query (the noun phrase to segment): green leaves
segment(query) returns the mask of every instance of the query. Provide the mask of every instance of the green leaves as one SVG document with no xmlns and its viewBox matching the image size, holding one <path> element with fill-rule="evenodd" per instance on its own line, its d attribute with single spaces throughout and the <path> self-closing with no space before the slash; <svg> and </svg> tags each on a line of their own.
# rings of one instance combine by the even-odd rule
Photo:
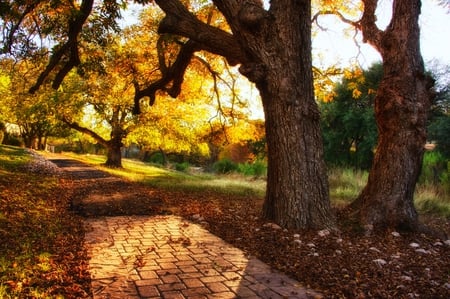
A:
<svg viewBox="0 0 450 299">
<path fill-rule="evenodd" d="M 348 72 L 339 84 L 337 84 L 334 90 L 335 96 L 331 102 L 321 103 L 323 136 L 324 140 L 325 158 L 327 162 L 333 165 L 343 165 L 366 169 L 370 167 L 377 138 L 377 132 L 374 113 L 374 99 L 375 95 L 374 90 L 378 88 L 378 83 L 381 78 L 382 68 L 381 64 L 375 64 L 368 71 L 363 71 Z"/>
</svg>

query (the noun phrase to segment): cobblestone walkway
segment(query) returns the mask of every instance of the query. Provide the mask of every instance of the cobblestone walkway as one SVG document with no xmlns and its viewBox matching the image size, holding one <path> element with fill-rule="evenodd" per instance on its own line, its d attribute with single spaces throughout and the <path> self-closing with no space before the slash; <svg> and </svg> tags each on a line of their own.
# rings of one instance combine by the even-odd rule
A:
<svg viewBox="0 0 450 299">
<path fill-rule="evenodd" d="M 105 298 L 254 298 L 322 298 L 316 293 L 304 288 L 297 282 L 280 273 L 275 272 L 267 265 L 257 259 L 246 257 L 242 251 L 233 247 L 200 226 L 175 216 L 121 216 L 86 220 L 88 230 L 86 241 L 91 258 L 90 263 L 94 299 Z"/>
<path fill-rule="evenodd" d="M 146 195 L 117 178 L 78 161 L 55 155 L 50 160 L 62 170 L 68 179 L 78 182 L 79 197 L 73 205 L 85 218 L 87 232 L 85 237 L 90 257 L 89 262 L 94 299 L 178 298 L 182 299 L 215 298 L 225 299 L 230 298 L 322 298 L 319 294 L 304 288 L 297 282 L 280 273 L 273 271 L 269 266 L 255 258 L 247 257 L 243 252 L 210 233 L 199 225 L 175 216 L 150 216 L 147 212 L 140 216 L 97 216 L 107 207 L 107 212 L 114 206 L 117 213 L 121 208 L 118 201 L 125 205 L 131 200 L 138 200 L 149 206 L 153 202 L 145 202 Z M 109 191 L 111 183 L 120 189 L 120 194 Z"/>
</svg>

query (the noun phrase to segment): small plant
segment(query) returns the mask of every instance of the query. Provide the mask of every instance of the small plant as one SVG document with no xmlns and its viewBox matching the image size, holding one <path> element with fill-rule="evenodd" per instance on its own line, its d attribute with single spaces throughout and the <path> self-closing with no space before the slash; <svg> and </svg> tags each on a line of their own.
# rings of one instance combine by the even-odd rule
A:
<svg viewBox="0 0 450 299">
<path fill-rule="evenodd" d="M 238 165 L 238 172 L 244 175 L 249 176 L 262 177 L 266 175 L 267 173 L 267 164 L 262 161 L 257 161 L 253 163 L 242 163 Z"/>
<path fill-rule="evenodd" d="M 213 166 L 214 171 L 218 173 L 224 174 L 232 172 L 237 170 L 238 168 L 237 164 L 233 162 L 229 159 L 225 158 L 216 162 Z"/>
<path fill-rule="evenodd" d="M 176 163 L 175 165 L 175 169 L 178 171 L 186 172 L 189 168 L 189 166 L 190 166 L 188 162 L 185 162 L 181 163 Z"/>
</svg>

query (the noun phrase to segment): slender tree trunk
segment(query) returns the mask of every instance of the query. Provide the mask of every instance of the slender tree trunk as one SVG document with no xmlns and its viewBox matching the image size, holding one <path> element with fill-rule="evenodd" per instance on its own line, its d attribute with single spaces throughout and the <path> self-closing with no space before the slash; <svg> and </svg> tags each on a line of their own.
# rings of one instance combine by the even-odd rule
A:
<svg viewBox="0 0 450 299">
<path fill-rule="evenodd" d="M 394 1 L 393 6 L 394 10 L 392 22 L 384 32 L 369 31 L 370 27 L 366 27 L 365 35 L 378 33 L 378 38 L 373 41 L 382 55 L 383 61 L 384 75 L 379 87 L 375 100 L 375 112 L 379 136 L 377 148 L 367 184 L 353 206 L 357 211 L 363 224 L 383 229 L 388 227 L 415 230 L 418 224 L 418 219 L 413 200 L 415 186 L 420 173 L 426 137 L 426 123 L 430 105 L 432 81 L 424 74 L 424 66 L 420 52 L 418 18 L 420 11 L 420 1 Z M 367 1 L 366 8 L 371 9 L 369 5 L 374 4 Z"/>
</svg>

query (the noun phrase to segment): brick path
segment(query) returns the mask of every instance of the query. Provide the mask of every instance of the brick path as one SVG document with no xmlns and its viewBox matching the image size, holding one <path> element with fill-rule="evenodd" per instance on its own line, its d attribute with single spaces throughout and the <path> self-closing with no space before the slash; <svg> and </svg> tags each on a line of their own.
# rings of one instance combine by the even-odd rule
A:
<svg viewBox="0 0 450 299">
<path fill-rule="evenodd" d="M 90 263 L 94 299 L 105 298 L 261 298 L 322 298 L 316 293 L 304 288 L 297 282 L 280 273 L 275 272 L 267 265 L 255 258 L 248 257 L 240 250 L 230 245 L 198 225 L 174 216 L 121 216 L 86 220 L 88 227 L 86 241 L 91 258 Z"/>
<path fill-rule="evenodd" d="M 90 257 L 89 261 L 94 299 L 181 298 L 193 299 L 202 298 L 218 298 L 222 299 L 233 298 L 322 298 L 318 293 L 304 288 L 297 282 L 280 273 L 274 271 L 267 265 L 255 258 L 248 257 L 240 250 L 235 248 L 198 225 L 175 216 L 124 216 L 85 218 L 87 228 L 86 241 Z M 108 183 L 118 184 L 120 179 L 112 177 L 108 174 L 83 163 L 54 154 L 50 160 L 60 168 L 69 179 L 87 184 L 90 188 L 81 190 L 81 206 L 88 206 L 94 204 L 110 204 L 112 199 L 118 200 L 118 195 L 107 193 Z M 127 188 L 123 193 L 131 192 Z"/>
</svg>

